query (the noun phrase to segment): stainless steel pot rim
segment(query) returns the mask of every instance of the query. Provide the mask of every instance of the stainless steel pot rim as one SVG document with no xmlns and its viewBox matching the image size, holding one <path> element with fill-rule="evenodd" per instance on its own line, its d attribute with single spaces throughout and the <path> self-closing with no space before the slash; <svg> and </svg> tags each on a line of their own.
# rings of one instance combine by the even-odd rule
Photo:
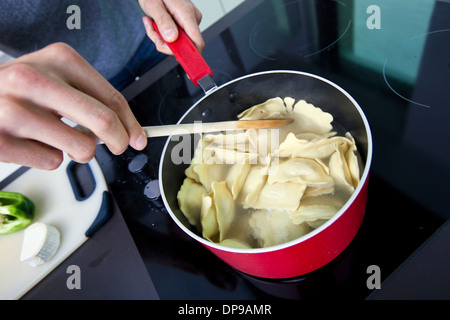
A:
<svg viewBox="0 0 450 320">
<path fill-rule="evenodd" d="M 162 152 L 159 167 L 159 186 L 163 202 L 170 216 L 181 229 L 190 236 L 201 243 L 215 249 L 230 252 L 250 254 L 265 253 L 281 250 L 298 244 L 307 240 L 313 237 L 327 228 L 340 218 L 343 214 L 355 200 L 360 193 L 369 175 L 370 167 L 372 162 L 373 144 L 371 130 L 367 119 L 362 109 L 353 97 L 341 87 L 335 83 L 327 79 L 317 75 L 305 72 L 293 70 L 270 70 L 246 75 L 230 81 L 210 91 L 187 110 L 177 123 L 181 123 L 186 116 L 201 102 L 214 92 L 230 84 L 247 78 L 265 74 L 288 73 L 300 75 L 315 78 L 336 88 L 346 96 L 359 113 L 362 121 L 363 121 L 367 136 L 367 154 L 363 172 L 361 176 L 360 182 L 348 201 L 344 205 L 333 217 L 319 227 L 299 238 L 279 245 L 263 248 L 258 248 L 244 249 L 227 247 L 209 241 L 199 236 L 187 228 L 175 215 L 172 211 L 166 198 L 162 183 L 163 167 L 163 160 L 167 150 L 171 137 L 168 137 Z"/>
</svg>

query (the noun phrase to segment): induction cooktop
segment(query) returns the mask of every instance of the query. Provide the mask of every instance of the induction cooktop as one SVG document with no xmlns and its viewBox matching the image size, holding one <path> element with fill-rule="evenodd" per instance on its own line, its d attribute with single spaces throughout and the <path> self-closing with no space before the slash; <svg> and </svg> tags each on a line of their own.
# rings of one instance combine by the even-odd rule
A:
<svg viewBox="0 0 450 320">
<path fill-rule="evenodd" d="M 298 0 L 247 0 L 204 32 L 206 47 L 202 55 L 213 70 L 215 82 L 220 85 L 244 75 L 267 70 L 297 70 L 315 74 L 333 81 L 353 96 L 367 116 L 372 131 L 374 150 L 370 177 L 367 207 L 363 223 L 355 239 L 343 253 L 323 268 L 297 278 L 274 280 L 258 278 L 241 273 L 227 265 L 194 240 L 189 238 L 171 219 L 161 200 L 158 184 L 158 172 L 160 157 L 167 138 L 151 138 L 143 152 L 128 150 L 120 156 L 112 156 L 105 147 L 99 147 L 97 158 L 149 276 L 160 299 L 240 299 L 244 300 L 265 299 L 287 300 L 296 299 L 333 298 L 362 300 L 367 299 L 449 298 L 449 238 L 448 233 L 450 174 L 450 132 L 448 128 L 450 92 L 450 3 L 443 1 L 382 0 L 378 1 Z M 123 92 L 140 123 L 144 125 L 174 124 L 205 93 L 189 81 L 173 57 L 168 57 Z M 379 272 L 381 286 L 373 286 L 374 269 Z"/>
</svg>

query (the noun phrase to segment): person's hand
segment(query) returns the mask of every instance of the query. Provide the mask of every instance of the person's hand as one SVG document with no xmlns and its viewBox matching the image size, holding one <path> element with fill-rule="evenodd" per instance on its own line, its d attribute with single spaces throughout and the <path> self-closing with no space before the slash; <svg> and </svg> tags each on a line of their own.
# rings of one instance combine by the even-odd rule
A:
<svg viewBox="0 0 450 320">
<path fill-rule="evenodd" d="M 158 51 L 167 54 L 172 54 L 166 43 L 175 41 L 178 37 L 178 32 L 177 25 L 182 28 L 200 53 L 204 50 L 205 44 L 199 28 L 202 17 L 201 13 L 190 0 L 139 0 L 140 5 L 147 16 L 142 18 L 148 36 L 155 44 Z M 161 36 L 155 31 L 151 23 L 151 18 L 155 21 L 161 34 Z"/>
<path fill-rule="evenodd" d="M 76 161 L 82 163 L 90 161 L 95 155 L 96 145 L 95 140 L 61 121 L 63 117 L 89 129 L 104 142 L 113 154 L 120 154 L 130 145 L 139 151 L 147 145 L 147 139 L 124 97 L 85 60 L 73 48 L 61 43 L 56 43 L 37 51 L 0 65 L 0 161 L 14 163 L 26 166 L 50 170 L 57 168 L 63 160 L 63 151 Z"/>
</svg>

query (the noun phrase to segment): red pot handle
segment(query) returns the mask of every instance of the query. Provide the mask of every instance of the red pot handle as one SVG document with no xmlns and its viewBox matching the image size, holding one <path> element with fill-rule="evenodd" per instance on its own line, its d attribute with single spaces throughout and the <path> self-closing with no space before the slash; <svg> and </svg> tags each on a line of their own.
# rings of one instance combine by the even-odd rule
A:
<svg viewBox="0 0 450 320">
<path fill-rule="evenodd" d="M 166 43 L 173 53 L 176 59 L 180 64 L 185 71 L 187 75 L 194 85 L 199 86 L 198 80 L 208 75 L 212 77 L 213 73 L 211 69 L 202 56 L 197 50 L 191 40 L 186 34 L 182 28 L 178 27 L 179 36 L 175 41 L 170 43 L 166 41 Z M 159 33 L 158 27 L 153 19 L 152 24 L 155 30 Z"/>
</svg>

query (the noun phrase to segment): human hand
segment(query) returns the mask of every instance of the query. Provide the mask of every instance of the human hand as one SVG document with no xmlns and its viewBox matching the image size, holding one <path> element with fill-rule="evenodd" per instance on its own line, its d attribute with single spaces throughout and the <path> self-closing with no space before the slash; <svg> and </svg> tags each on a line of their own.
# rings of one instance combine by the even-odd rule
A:
<svg viewBox="0 0 450 320">
<path fill-rule="evenodd" d="M 202 18 L 202 14 L 191 1 L 187 0 L 139 0 L 140 6 L 147 15 L 143 20 L 148 37 L 154 42 L 158 51 L 167 54 L 172 54 L 166 43 L 175 41 L 178 36 L 178 32 L 177 25 L 181 27 L 192 41 L 199 52 L 203 51 L 205 44 L 198 26 Z M 155 21 L 161 34 L 161 37 L 154 29 L 151 22 L 151 18 Z"/>
<path fill-rule="evenodd" d="M 76 161 L 82 163 L 88 162 L 95 156 L 96 144 L 94 139 L 61 121 L 63 117 L 89 129 L 104 142 L 113 154 L 120 154 L 130 145 L 139 151 L 146 146 L 147 140 L 142 128 L 135 118 L 124 97 L 85 60 L 73 48 L 61 43 L 56 43 L 37 51 L 0 65 L 0 161 L 14 163 L 26 166 L 49 170 L 56 169 L 63 160 L 63 151 Z"/>
</svg>

